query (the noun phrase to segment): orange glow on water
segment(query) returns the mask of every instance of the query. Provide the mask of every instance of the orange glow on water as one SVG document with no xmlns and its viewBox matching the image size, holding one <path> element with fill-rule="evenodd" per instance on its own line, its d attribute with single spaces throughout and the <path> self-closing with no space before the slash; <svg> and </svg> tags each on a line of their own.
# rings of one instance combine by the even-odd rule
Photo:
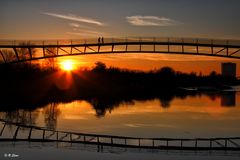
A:
<svg viewBox="0 0 240 160">
<path fill-rule="evenodd" d="M 203 95 L 204 96 L 188 97 L 185 99 L 181 99 L 177 98 L 173 100 L 168 108 L 163 108 L 159 100 L 158 99 L 146 101 L 135 101 L 131 104 L 122 104 L 112 110 L 106 110 L 105 116 L 100 118 L 96 118 L 96 111 L 90 101 L 80 100 L 67 103 L 61 103 L 56 106 L 56 111 L 60 113 L 58 117 L 59 130 L 67 130 L 77 132 L 108 134 L 134 136 L 159 137 L 166 136 L 175 137 L 180 135 L 183 137 L 205 137 L 235 135 L 239 134 L 240 130 L 237 126 L 240 120 L 239 115 L 240 112 L 238 99 L 235 107 L 227 107 L 221 106 L 221 97 L 217 97 L 212 100 L 209 96 Z M 240 97 L 237 94 L 237 99 Z"/>
</svg>

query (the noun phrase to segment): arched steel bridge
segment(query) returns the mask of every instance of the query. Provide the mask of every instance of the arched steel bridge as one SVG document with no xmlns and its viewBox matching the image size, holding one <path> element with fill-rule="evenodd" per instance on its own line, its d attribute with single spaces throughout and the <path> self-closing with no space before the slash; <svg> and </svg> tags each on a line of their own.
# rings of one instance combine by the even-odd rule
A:
<svg viewBox="0 0 240 160">
<path fill-rule="evenodd" d="M 28 61 L 39 59 L 58 57 L 64 56 L 77 55 L 93 54 L 110 53 L 158 53 L 177 54 L 200 55 L 222 57 L 235 58 L 240 59 L 240 40 L 213 40 L 209 39 L 177 38 L 158 38 L 111 38 L 97 39 L 65 40 L 59 40 L 37 41 L 8 41 L 4 40 L 0 41 L 0 61 L 3 63 L 12 63 Z"/>
</svg>

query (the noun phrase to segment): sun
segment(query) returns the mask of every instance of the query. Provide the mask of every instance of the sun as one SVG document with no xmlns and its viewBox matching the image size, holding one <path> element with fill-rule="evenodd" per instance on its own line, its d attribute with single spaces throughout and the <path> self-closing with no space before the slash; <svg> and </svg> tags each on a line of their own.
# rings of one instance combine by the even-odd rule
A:
<svg viewBox="0 0 240 160">
<path fill-rule="evenodd" d="M 74 65 L 73 61 L 69 60 L 66 60 L 60 63 L 60 68 L 63 70 L 68 71 L 72 71 L 74 69 Z"/>
</svg>

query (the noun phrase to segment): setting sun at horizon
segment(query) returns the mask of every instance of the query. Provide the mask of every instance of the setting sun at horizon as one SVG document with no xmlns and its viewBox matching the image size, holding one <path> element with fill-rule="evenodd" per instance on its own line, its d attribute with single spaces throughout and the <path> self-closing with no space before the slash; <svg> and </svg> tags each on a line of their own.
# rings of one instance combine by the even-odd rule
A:
<svg viewBox="0 0 240 160">
<path fill-rule="evenodd" d="M 75 63 L 71 60 L 65 60 L 62 62 L 60 62 L 60 68 L 65 71 L 71 71 L 75 69 L 74 64 Z"/>
</svg>

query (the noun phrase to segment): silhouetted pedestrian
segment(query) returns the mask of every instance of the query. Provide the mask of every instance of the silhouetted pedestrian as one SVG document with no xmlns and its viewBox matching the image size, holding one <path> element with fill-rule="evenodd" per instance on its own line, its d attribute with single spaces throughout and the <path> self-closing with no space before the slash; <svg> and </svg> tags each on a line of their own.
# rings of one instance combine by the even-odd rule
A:
<svg viewBox="0 0 240 160">
<path fill-rule="evenodd" d="M 104 38 L 102 36 L 102 43 L 104 43 Z"/>
<path fill-rule="evenodd" d="M 98 41 L 99 44 L 101 40 L 101 39 L 99 36 Z"/>
</svg>

